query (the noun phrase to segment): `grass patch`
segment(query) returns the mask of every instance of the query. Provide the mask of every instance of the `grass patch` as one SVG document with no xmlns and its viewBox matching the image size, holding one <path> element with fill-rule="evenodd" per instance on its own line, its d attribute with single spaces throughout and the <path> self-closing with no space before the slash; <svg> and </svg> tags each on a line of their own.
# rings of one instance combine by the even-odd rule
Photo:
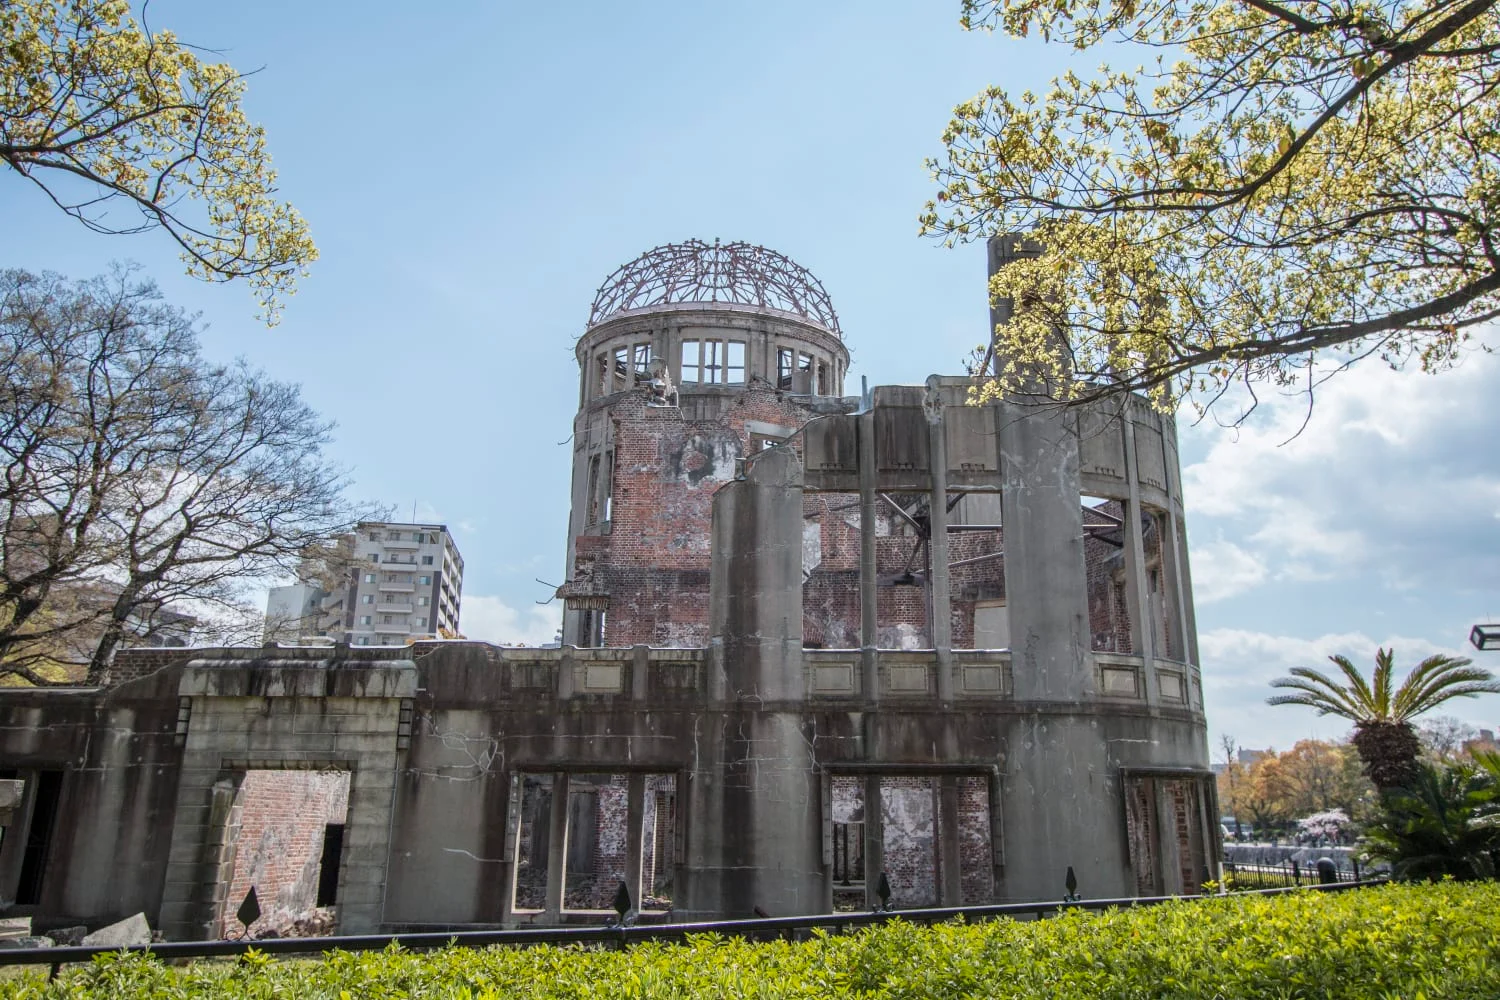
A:
<svg viewBox="0 0 1500 1000">
<path fill-rule="evenodd" d="M 1315 998 L 1489 1000 L 1500 995 L 1500 884 L 1399 885 L 1332 894 L 1309 892 L 1270 897 L 1235 896 L 1095 914 L 1078 911 L 1040 922 L 1001 921 L 921 927 L 899 922 L 846 935 L 817 937 L 811 941 L 758 943 L 701 935 L 685 945 L 646 943 L 623 950 L 543 947 L 335 954 L 321 960 L 279 962 L 255 953 L 237 962 L 205 962 L 174 968 L 146 958 L 113 956 L 66 971 L 52 984 L 39 977 L 0 982 L 0 997 L 117 1000 L 140 998 L 467 998 L 826 998 L 1182 998 Z"/>
</svg>

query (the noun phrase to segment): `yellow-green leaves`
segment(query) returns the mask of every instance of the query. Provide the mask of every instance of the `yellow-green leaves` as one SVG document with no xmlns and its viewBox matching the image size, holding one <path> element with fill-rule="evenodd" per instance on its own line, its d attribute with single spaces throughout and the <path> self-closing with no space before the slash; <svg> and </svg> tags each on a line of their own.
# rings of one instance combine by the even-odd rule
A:
<svg viewBox="0 0 1500 1000">
<path fill-rule="evenodd" d="M 267 322 L 274 322 L 286 296 L 317 255 L 305 222 L 292 206 L 279 200 L 262 129 L 247 120 L 240 104 L 245 81 L 230 65 L 204 63 L 169 32 L 149 33 L 130 18 L 127 0 L 5 0 L 0 12 L 0 158 L 90 228 L 110 233 L 163 228 L 178 242 L 190 274 L 212 282 L 243 278 L 252 285 Z M 86 193 L 76 194 L 76 178 L 89 183 Z"/>
<path fill-rule="evenodd" d="M 623 948 L 450 948 L 429 954 L 397 949 L 256 964 L 207 961 L 179 967 L 136 956 L 107 955 L 88 967 L 69 967 L 50 984 L 44 974 L 0 980 L 0 997 L 117 1000 L 151 997 L 227 1000 L 255 997 L 555 998 L 706 998 L 912 1000 L 1094 1000 L 1149 997 L 1155 1000 L 1268 1000 L 1291 997 L 1352 1000 L 1380 997 L 1478 998 L 1500 996 L 1500 886 L 1447 883 L 1343 892 L 1224 898 L 1094 914 L 1076 910 L 1044 921 L 1000 921 L 920 927 L 899 921 L 853 934 L 819 935 L 803 942 L 749 942 L 700 934 L 682 945 L 642 944 Z"/>
<path fill-rule="evenodd" d="M 1043 259 L 1013 264 L 991 292 L 1013 300 L 1013 321 L 994 335 L 999 381 L 983 393 L 1002 391 L 1053 358 L 1067 360 L 1051 381 L 1066 398 L 1144 389 L 1162 406 L 1212 399 L 1234 381 L 1297 385 L 1324 355 L 1334 362 L 1369 355 L 1436 371 L 1453 362 L 1474 327 L 1500 312 L 1500 7 L 1415 0 L 1307 4 L 1241 0 L 964 0 L 967 25 L 1042 36 L 1085 50 L 1113 41 L 1158 48 L 1165 58 L 1129 72 L 1103 67 L 1087 77 L 1065 72 L 1039 101 L 991 88 L 961 106 L 943 135 L 944 156 L 928 162 L 939 190 L 920 217 L 924 232 L 949 242 L 998 233 L 1025 233 L 1046 247 Z"/>
</svg>

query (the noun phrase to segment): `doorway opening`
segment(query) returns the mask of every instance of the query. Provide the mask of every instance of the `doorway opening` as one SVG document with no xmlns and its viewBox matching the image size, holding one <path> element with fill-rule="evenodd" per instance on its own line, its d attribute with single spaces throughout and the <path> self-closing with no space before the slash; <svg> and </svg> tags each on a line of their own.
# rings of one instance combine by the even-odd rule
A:
<svg viewBox="0 0 1500 1000">
<path fill-rule="evenodd" d="M 227 888 L 220 917 L 226 936 L 263 937 L 310 937 L 332 935 L 336 929 L 339 882 L 348 805 L 350 776 L 347 771 L 257 770 L 245 771 L 230 810 L 226 842 L 230 864 Z M 246 926 L 239 917 L 253 887 L 258 913 Z"/>
</svg>

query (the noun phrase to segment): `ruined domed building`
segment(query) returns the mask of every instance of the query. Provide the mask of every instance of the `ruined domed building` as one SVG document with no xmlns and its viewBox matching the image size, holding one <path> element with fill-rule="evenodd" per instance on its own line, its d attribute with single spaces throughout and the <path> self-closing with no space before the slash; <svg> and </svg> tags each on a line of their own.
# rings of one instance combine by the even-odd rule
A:
<svg viewBox="0 0 1500 1000">
<path fill-rule="evenodd" d="M 248 887 L 286 918 L 323 903 L 344 932 L 600 921 L 622 881 L 647 921 L 866 909 L 884 873 L 898 908 L 1060 898 L 1069 868 L 1091 898 L 1192 892 L 1216 870 L 1218 827 L 1207 757 L 1174 422 L 1135 398 L 1064 410 L 1023 398 L 966 406 L 968 378 L 944 377 L 845 395 L 849 354 L 831 298 L 807 270 L 764 247 L 696 241 L 654 249 L 609 276 L 575 348 L 580 369 L 561 649 L 522 649 L 451 640 L 398 647 L 127 650 L 88 689 L 0 691 L 0 768 L 26 780 L 27 793 L 0 845 L 0 906 L 47 924 L 97 923 L 141 910 L 172 939 L 208 938 L 240 929 L 233 916 Z M 1018 250 L 1011 240 L 990 243 L 992 269 Z"/>
</svg>

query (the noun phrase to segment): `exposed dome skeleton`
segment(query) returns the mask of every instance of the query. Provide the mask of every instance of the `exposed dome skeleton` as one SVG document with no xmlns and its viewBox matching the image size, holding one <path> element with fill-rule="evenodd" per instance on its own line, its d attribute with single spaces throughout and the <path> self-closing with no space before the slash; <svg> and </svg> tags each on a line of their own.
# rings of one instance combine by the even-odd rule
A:
<svg viewBox="0 0 1500 1000">
<path fill-rule="evenodd" d="M 656 247 L 614 271 L 598 290 L 588 320 L 591 327 L 626 311 L 671 304 L 717 302 L 774 309 L 796 314 L 839 336 L 838 317 L 821 282 L 802 266 L 773 250 L 744 242 L 708 243 L 697 239 Z"/>
</svg>

